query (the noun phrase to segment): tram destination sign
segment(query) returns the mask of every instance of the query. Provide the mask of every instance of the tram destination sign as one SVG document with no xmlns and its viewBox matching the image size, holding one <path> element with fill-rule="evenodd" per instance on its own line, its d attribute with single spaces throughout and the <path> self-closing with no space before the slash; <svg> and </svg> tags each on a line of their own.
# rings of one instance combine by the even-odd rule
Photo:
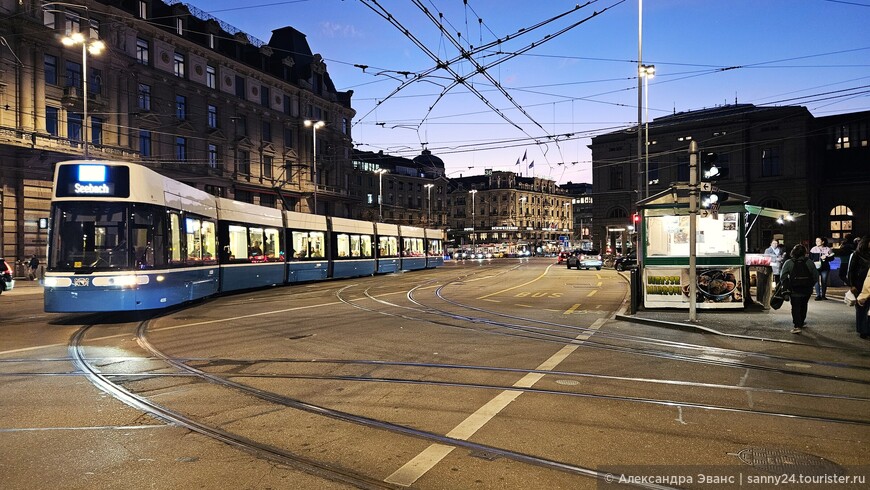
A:
<svg viewBox="0 0 870 490">
<path fill-rule="evenodd" d="M 55 191 L 56 197 L 109 197 L 128 198 L 130 193 L 130 183 L 129 168 L 125 166 L 117 166 L 98 164 L 74 164 L 62 166 L 59 170 L 57 185 Z"/>
</svg>

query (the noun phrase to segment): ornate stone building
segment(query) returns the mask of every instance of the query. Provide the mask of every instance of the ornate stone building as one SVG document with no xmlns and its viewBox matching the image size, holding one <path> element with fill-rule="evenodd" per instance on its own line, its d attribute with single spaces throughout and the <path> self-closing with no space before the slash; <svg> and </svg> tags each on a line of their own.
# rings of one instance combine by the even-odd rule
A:
<svg viewBox="0 0 870 490">
<path fill-rule="evenodd" d="M 511 252 L 524 248 L 551 251 L 560 250 L 562 238 L 570 240 L 573 224 L 572 197 L 552 180 L 535 177 L 523 177 L 513 172 L 489 171 L 485 175 L 451 178 L 448 199 L 448 246 L 453 249 L 492 246 Z"/>
<path fill-rule="evenodd" d="M 162 173 L 218 195 L 252 203 L 307 212 L 326 214 L 349 217 L 356 204 L 347 192 L 347 181 L 352 174 L 351 149 L 352 92 L 337 92 L 321 56 L 313 54 L 303 34 L 288 26 L 274 31 L 268 43 L 260 41 L 203 12 L 171 0 L 48 2 L 33 0 L 0 0 L 0 204 L 2 231 L 0 253 L 8 259 L 45 254 L 45 233 L 38 228 L 39 219 L 48 216 L 54 162 L 87 157 L 142 162 Z M 106 46 L 100 55 L 84 51 L 81 45 L 65 47 L 62 38 L 79 33 L 85 45 L 100 39 Z M 305 120 L 326 123 L 316 130 L 304 124 Z"/>
</svg>

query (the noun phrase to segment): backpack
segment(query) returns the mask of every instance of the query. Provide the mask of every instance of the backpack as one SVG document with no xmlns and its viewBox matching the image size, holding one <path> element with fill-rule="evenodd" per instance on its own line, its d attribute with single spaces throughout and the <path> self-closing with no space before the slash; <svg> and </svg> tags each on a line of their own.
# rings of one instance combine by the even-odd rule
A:
<svg viewBox="0 0 870 490">
<path fill-rule="evenodd" d="M 815 282 L 814 281 L 811 273 L 807 264 L 807 260 L 794 260 L 789 280 L 789 287 L 792 291 L 797 289 L 802 290 L 811 289 Z"/>
</svg>

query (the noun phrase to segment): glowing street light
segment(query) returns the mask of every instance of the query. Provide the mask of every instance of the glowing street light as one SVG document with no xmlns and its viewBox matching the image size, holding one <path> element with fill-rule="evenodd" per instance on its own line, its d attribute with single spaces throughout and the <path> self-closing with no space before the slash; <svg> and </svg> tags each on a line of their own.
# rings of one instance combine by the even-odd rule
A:
<svg viewBox="0 0 870 490">
<path fill-rule="evenodd" d="M 378 221 L 383 223 L 382 202 L 382 180 L 384 174 L 388 173 L 388 170 L 382 168 L 375 171 L 375 173 L 379 174 L 379 192 L 378 196 L 379 212 L 379 217 Z"/>
<path fill-rule="evenodd" d="M 645 188 L 644 197 L 649 197 L 649 135 L 648 130 L 649 126 L 649 122 L 648 81 L 655 76 L 655 65 L 641 65 L 639 72 L 639 76 L 643 79 L 644 83 L 645 111 L 646 112 L 645 117 L 645 171 L 644 175 L 645 179 Z"/>
<path fill-rule="evenodd" d="M 83 71 L 82 75 L 83 105 L 82 130 L 84 154 L 85 158 L 89 157 L 88 134 L 88 93 L 87 82 L 88 78 L 87 67 L 87 57 L 88 53 L 97 56 L 105 49 L 105 43 L 100 40 L 96 40 L 88 41 L 81 32 L 75 32 L 67 36 L 63 37 L 61 41 L 64 46 L 70 47 L 81 44 L 82 48 L 82 65 Z"/>
<path fill-rule="evenodd" d="M 424 186 L 427 190 L 428 209 L 427 218 L 427 225 L 431 225 L 431 191 L 434 186 L 434 184 L 430 183 L 429 184 L 425 184 Z"/>
<path fill-rule="evenodd" d="M 304 120 L 304 126 L 312 128 L 313 140 L 313 169 L 314 191 L 313 197 L 314 201 L 314 214 L 317 214 L 317 192 L 318 182 L 317 167 L 316 134 L 316 130 L 325 126 L 327 124 L 323 121 Z"/>
<path fill-rule="evenodd" d="M 470 196 L 471 194 L 472 206 L 472 224 L 471 228 L 472 236 L 472 249 L 475 254 L 476 252 L 476 244 L 475 221 L 475 196 L 478 190 L 474 189 L 469 191 Z"/>
</svg>

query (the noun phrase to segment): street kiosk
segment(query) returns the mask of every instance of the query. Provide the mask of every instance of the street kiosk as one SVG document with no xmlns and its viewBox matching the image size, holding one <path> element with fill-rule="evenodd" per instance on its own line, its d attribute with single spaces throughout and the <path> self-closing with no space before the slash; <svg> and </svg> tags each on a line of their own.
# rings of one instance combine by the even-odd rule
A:
<svg viewBox="0 0 870 490">
<path fill-rule="evenodd" d="M 644 306 L 648 308 L 673 308 L 688 309 L 690 305 L 689 290 L 690 238 L 689 186 L 675 185 L 638 203 L 643 223 L 639 231 L 642 256 L 641 292 Z M 700 309 L 734 309 L 743 308 L 748 285 L 744 284 L 745 264 L 744 216 L 747 211 L 745 205 L 749 198 L 738 194 L 719 192 L 719 202 L 707 208 L 701 207 L 697 215 L 696 242 L 696 306 Z"/>
</svg>

